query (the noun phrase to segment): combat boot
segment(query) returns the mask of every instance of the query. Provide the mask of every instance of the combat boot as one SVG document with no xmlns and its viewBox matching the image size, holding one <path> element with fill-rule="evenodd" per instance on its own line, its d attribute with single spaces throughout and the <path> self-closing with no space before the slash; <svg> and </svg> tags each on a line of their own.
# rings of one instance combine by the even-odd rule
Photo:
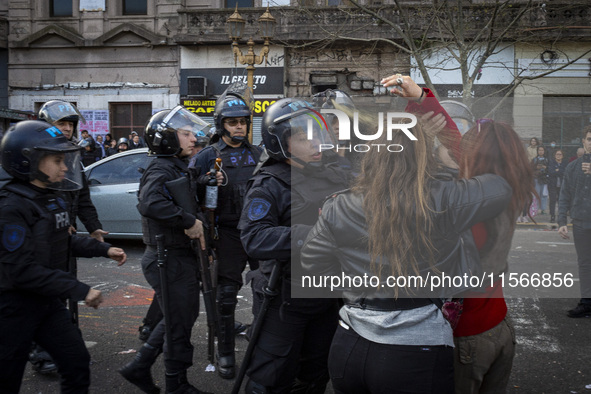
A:
<svg viewBox="0 0 591 394">
<path fill-rule="evenodd" d="M 33 343 L 32 349 L 29 355 L 29 360 L 32 364 L 33 370 L 41 374 L 49 374 L 57 372 L 57 366 L 48 352 L 35 343 Z"/>
<path fill-rule="evenodd" d="M 151 372 L 151 368 L 161 351 L 161 349 L 155 348 L 148 344 L 144 344 L 132 362 L 129 363 L 118 371 L 127 381 L 128 381 L 136 386 L 144 392 L 150 394 L 156 394 L 160 393 L 160 388 L 154 384 Z"/>
<path fill-rule="evenodd" d="M 166 394 L 212 394 L 205 392 L 201 391 L 189 383 L 187 377 L 187 370 L 173 373 L 166 372 Z"/>
<path fill-rule="evenodd" d="M 220 332 L 218 338 L 218 354 L 217 361 L 218 367 L 217 369 L 220 376 L 225 379 L 231 379 L 235 377 L 235 342 L 234 319 L 234 315 L 226 315 L 224 316 L 220 316 Z"/>
</svg>

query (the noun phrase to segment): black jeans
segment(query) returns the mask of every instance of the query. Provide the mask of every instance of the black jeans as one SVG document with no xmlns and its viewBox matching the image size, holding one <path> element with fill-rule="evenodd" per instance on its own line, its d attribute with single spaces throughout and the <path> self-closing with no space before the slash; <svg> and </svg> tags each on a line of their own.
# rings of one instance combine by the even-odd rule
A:
<svg viewBox="0 0 591 394">
<path fill-rule="evenodd" d="M 44 348 L 52 357 L 56 364 L 61 378 L 61 393 L 86 393 L 90 384 L 90 357 L 79 330 L 72 322 L 71 314 L 58 298 L 50 298 L 30 293 L 11 291 L 0 294 L 0 393 L 18 393 L 31 346 L 32 340 Z"/>
<path fill-rule="evenodd" d="M 581 296 L 581 302 L 587 304 L 591 304 L 591 229 L 585 229 L 577 224 L 573 224 L 573 237 L 577 254 Z"/>
<path fill-rule="evenodd" d="M 406 394 L 411 393 L 454 394 L 453 348 L 448 346 L 414 346 L 381 344 L 370 341 L 357 334 L 352 328 L 346 329 L 339 325 L 333 340 L 329 357 L 329 371 L 335 394 Z"/>
<path fill-rule="evenodd" d="M 551 216 L 551 217 L 555 217 L 555 207 L 558 200 L 559 202 L 560 188 L 561 187 L 552 186 L 548 185 L 549 201 L 549 212 Z"/>
</svg>

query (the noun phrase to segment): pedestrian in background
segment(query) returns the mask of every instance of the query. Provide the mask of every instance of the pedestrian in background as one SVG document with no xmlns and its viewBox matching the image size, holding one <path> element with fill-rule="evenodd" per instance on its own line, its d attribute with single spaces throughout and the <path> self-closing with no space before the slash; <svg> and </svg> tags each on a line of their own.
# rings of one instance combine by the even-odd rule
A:
<svg viewBox="0 0 591 394">
<path fill-rule="evenodd" d="M 559 228 L 558 232 L 563 239 L 568 239 L 567 213 L 570 213 L 573 225 L 573 235 L 578 263 L 581 298 L 577 306 L 568 311 L 568 316 L 574 318 L 591 316 L 591 162 L 591 126 L 587 126 L 582 133 L 583 146 L 585 151 L 582 157 L 568 164 L 565 171 L 563 184 L 560 192 L 558 222 Z"/>
<path fill-rule="evenodd" d="M 563 178 L 566 167 L 568 164 L 564 158 L 564 154 L 562 150 L 559 149 L 554 152 L 554 159 L 550 160 L 548 168 L 548 184 L 549 206 L 549 212 L 551 216 L 550 222 L 555 223 L 555 216 L 556 204 L 559 200 L 560 192 L 563 182 Z"/>
<path fill-rule="evenodd" d="M 97 148 L 95 149 L 100 152 L 99 156 L 99 160 L 104 158 L 107 156 L 106 151 L 106 149 L 103 141 L 103 137 L 102 135 L 98 135 L 96 138 Z"/>
<path fill-rule="evenodd" d="M 546 149 L 542 146 L 537 146 L 537 156 L 531 160 L 531 165 L 534 172 L 535 185 L 535 189 L 539 197 L 538 202 L 538 214 L 545 214 L 545 210 L 547 206 L 548 194 L 548 168 L 549 162 L 546 153 Z"/>
<path fill-rule="evenodd" d="M 532 137 L 529 144 L 526 149 L 529 163 L 530 162 L 537 156 L 537 149 L 540 145 L 538 138 Z"/>
<path fill-rule="evenodd" d="M 583 156 L 584 152 L 585 152 L 584 149 L 585 148 L 579 147 L 576 152 L 575 156 L 573 156 L 569 159 L 569 163 Z"/>
</svg>

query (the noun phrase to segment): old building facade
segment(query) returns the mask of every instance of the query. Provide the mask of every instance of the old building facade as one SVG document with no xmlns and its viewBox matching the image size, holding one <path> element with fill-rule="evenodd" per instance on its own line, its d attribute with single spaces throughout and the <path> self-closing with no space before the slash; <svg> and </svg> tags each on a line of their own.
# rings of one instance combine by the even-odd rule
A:
<svg viewBox="0 0 591 394">
<path fill-rule="evenodd" d="M 6 103 L 0 107 L 32 114 L 48 99 L 61 99 L 75 102 L 87 120 L 81 127 L 95 133 L 111 132 L 115 137 L 126 136 L 133 130 L 142 129 L 149 116 L 158 110 L 182 104 L 209 120 L 217 97 L 231 81 L 246 79 L 245 66 L 235 61 L 227 31 L 226 20 L 237 2 L 216 0 L 0 0 L 0 23 L 6 17 L 5 47 L 0 46 L 7 59 Z M 239 10 L 246 23 L 241 49 L 249 36 L 253 37 L 257 54 L 262 45 L 257 19 L 269 4 L 277 25 L 265 64 L 257 65 L 255 72 L 255 143 L 261 118 L 266 107 L 278 98 L 286 96 L 307 96 L 329 88 L 343 89 L 354 96 L 380 97 L 382 101 L 390 100 L 378 83 L 381 78 L 396 72 L 409 73 L 421 81 L 421 75 L 414 66 L 412 54 L 399 48 L 404 39 L 394 27 L 379 18 L 403 24 L 399 11 L 387 2 L 366 2 L 371 13 L 345 7 L 339 2 L 305 2 L 306 8 L 295 2 L 237 1 Z M 591 6 L 583 4 L 553 13 L 546 9 L 533 13 L 525 23 L 516 27 L 527 39 L 508 41 L 496 60 L 503 68 L 488 64 L 473 83 L 471 93 L 476 99 L 486 95 L 497 87 L 510 85 L 517 75 L 545 72 L 591 49 Z M 589 66 L 590 54 L 547 77 L 526 80 L 511 95 L 509 116 L 524 139 L 532 136 L 558 138 L 574 145 L 574 130 L 591 117 Z M 456 67 L 450 65 L 447 73 L 432 72 L 433 83 L 441 98 L 462 96 L 463 81 Z M 437 2 L 407 1 L 407 12 L 417 23 L 407 27 L 419 37 L 429 24 L 429 14 L 422 11 Z M 571 105 L 556 105 L 568 96 Z M 476 16 L 477 7 L 469 10 Z"/>
</svg>

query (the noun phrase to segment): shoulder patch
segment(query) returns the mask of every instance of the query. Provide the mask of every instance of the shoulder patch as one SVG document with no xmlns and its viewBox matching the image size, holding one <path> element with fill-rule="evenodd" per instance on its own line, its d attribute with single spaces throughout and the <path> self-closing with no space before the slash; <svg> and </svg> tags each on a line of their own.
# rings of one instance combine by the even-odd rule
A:
<svg viewBox="0 0 591 394">
<path fill-rule="evenodd" d="M 10 225 L 8 224 L 4 226 L 3 233 L 2 242 L 4 247 L 10 252 L 12 252 L 19 248 L 23 244 L 25 237 L 25 230 L 23 227 L 16 225 Z"/>
<path fill-rule="evenodd" d="M 270 209 L 271 203 L 263 199 L 259 198 L 254 198 L 251 202 L 249 207 L 248 214 L 248 218 L 253 221 L 259 220 L 266 216 Z"/>
</svg>

